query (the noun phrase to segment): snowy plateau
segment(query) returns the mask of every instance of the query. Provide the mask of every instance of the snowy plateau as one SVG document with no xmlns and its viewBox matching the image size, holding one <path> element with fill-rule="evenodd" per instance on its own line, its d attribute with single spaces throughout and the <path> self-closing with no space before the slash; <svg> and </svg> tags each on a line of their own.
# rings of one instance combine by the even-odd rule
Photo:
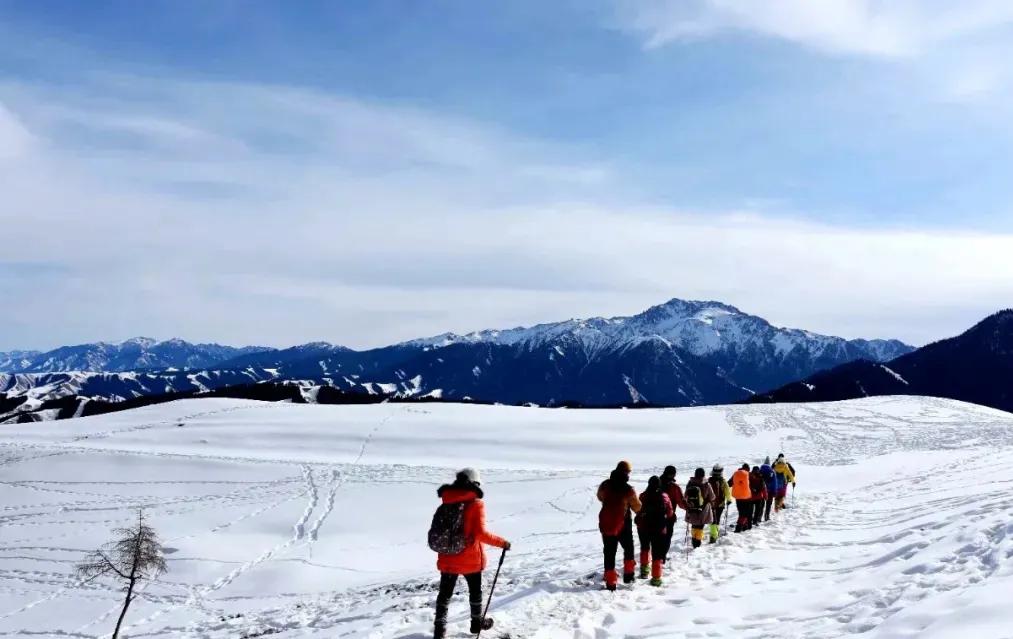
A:
<svg viewBox="0 0 1013 639">
<path fill-rule="evenodd" d="M 482 469 L 489 529 L 513 541 L 493 600 L 490 639 L 721 637 L 1013 637 L 1013 415 L 961 402 L 920 397 L 884 397 L 835 403 L 720 406 L 656 410 L 566 410 L 445 404 L 417 405 L 320 406 L 219 399 L 186 400 L 95 417 L 0 428 L 0 636 L 98 638 L 111 633 L 122 595 L 112 583 L 78 581 L 72 566 L 144 507 L 167 549 L 169 573 L 145 586 L 126 619 L 124 637 L 222 638 L 285 637 L 421 639 L 430 635 L 437 573 L 425 533 L 437 503 L 436 488 L 466 464 Z M 641 582 L 611 594 L 601 589 L 601 553 L 594 489 L 620 458 L 632 460 L 637 490 L 666 464 L 677 464 L 682 484 L 696 466 L 753 464 L 783 449 L 799 472 L 791 508 L 766 525 L 686 554 L 681 527 L 676 535 L 664 588 L 652 588 Z M 451 637 L 467 637 L 465 592 L 459 591 L 451 606 Z"/>
</svg>

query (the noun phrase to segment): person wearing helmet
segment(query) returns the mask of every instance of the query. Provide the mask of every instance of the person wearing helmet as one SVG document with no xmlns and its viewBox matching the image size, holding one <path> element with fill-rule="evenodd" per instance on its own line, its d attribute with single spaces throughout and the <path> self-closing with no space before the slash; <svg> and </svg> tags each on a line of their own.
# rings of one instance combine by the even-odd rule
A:
<svg viewBox="0 0 1013 639">
<path fill-rule="evenodd" d="M 621 461 L 611 473 L 609 478 L 598 487 L 597 496 L 602 505 L 599 515 L 599 529 L 602 536 L 604 557 L 604 578 L 607 590 L 615 591 L 618 577 L 615 567 L 615 558 L 618 547 L 622 545 L 624 556 L 624 563 L 623 567 L 624 583 L 633 583 L 635 579 L 635 551 L 633 539 L 633 526 L 631 513 L 640 513 L 641 503 L 634 489 L 629 483 L 632 467 L 628 461 Z"/>
<path fill-rule="evenodd" d="M 511 546 L 508 541 L 488 531 L 485 524 L 485 512 L 479 472 L 471 467 L 458 471 L 454 483 L 441 486 L 438 490 L 438 495 L 444 505 L 463 504 L 462 514 L 463 526 L 460 531 L 465 543 L 464 550 L 456 553 L 440 552 L 437 561 L 437 568 L 441 575 L 436 604 L 434 639 L 443 639 L 446 635 L 449 603 L 460 575 L 464 576 L 468 586 L 472 634 L 492 627 L 492 620 L 486 617 L 484 626 L 482 615 L 482 572 L 487 565 L 483 544 L 489 545 L 509 550 Z"/>
</svg>

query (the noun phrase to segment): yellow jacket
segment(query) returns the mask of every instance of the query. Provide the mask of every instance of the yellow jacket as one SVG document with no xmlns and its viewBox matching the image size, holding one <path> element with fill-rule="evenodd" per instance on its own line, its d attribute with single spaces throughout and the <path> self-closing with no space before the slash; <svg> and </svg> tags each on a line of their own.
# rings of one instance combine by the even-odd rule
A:
<svg viewBox="0 0 1013 639">
<path fill-rule="evenodd" d="M 787 463 L 783 461 L 778 461 L 774 463 L 773 468 L 774 472 L 783 475 L 787 479 L 788 483 L 795 483 L 795 477 Z"/>
</svg>

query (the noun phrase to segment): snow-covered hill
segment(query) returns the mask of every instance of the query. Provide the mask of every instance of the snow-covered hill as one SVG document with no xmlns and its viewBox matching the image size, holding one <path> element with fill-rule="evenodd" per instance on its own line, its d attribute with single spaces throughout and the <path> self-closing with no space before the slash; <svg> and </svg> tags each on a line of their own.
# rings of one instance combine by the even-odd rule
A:
<svg viewBox="0 0 1013 639">
<path fill-rule="evenodd" d="M 498 623 L 490 638 L 565 639 L 640 637 L 828 638 L 849 636 L 943 638 L 1013 636 L 1013 524 L 1009 519 L 1013 473 L 1013 415 L 952 401 L 907 396 L 827 404 L 741 406 L 661 410 L 556 410 L 450 405 L 311 406 L 224 400 L 191 400 L 99 417 L 0 428 L 0 634 L 97 638 L 111 631 L 121 594 L 107 584 L 79 582 L 70 574 L 74 562 L 108 538 L 110 528 L 132 521 L 137 507 L 145 507 L 168 548 L 169 574 L 144 589 L 127 618 L 126 636 L 226 638 L 263 636 L 389 639 L 423 639 L 430 630 L 436 573 L 424 536 L 437 501 L 434 489 L 466 463 L 483 468 L 489 527 L 513 541 L 491 610 Z M 758 461 L 783 449 L 800 472 L 793 508 L 764 527 L 685 554 L 681 528 L 671 555 L 666 586 L 658 590 L 641 583 L 613 594 L 600 590 L 600 546 L 593 489 L 619 458 L 631 459 L 638 488 L 665 464 L 675 463 L 683 483 L 693 467 Z M 462 638 L 466 604 L 462 592 L 451 606 L 451 621 Z"/>
<path fill-rule="evenodd" d="M 74 418 L 101 414 L 194 397 L 231 397 L 269 401 L 294 401 L 300 403 L 343 404 L 415 399 L 424 400 L 439 396 L 419 393 L 418 380 L 409 380 L 395 384 L 379 384 L 357 381 L 351 377 L 325 378 L 318 380 L 278 380 L 277 369 L 249 368 L 238 370 L 215 370 L 191 372 L 153 373 L 126 372 L 118 373 L 84 373 L 0 374 L 0 425 Z"/>
</svg>

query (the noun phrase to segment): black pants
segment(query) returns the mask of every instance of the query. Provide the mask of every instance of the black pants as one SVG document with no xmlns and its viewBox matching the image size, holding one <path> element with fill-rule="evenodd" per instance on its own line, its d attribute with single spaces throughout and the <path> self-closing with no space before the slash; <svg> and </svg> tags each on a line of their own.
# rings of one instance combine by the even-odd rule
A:
<svg viewBox="0 0 1013 639">
<path fill-rule="evenodd" d="M 721 505 L 713 507 L 713 523 L 718 525 L 720 527 L 721 523 L 721 519 L 725 509 L 724 501 Z"/>
<path fill-rule="evenodd" d="M 435 625 L 439 628 L 446 628 L 449 604 L 454 592 L 459 575 L 448 573 L 441 573 L 440 585 L 436 605 L 436 616 Z M 482 598 L 482 572 L 464 575 L 469 591 L 470 612 L 472 620 L 481 618 Z"/>
<path fill-rule="evenodd" d="M 769 521 L 770 517 L 771 508 L 775 498 L 772 494 L 766 498 L 764 513 L 764 520 Z"/>
<path fill-rule="evenodd" d="M 667 520 L 667 529 L 665 534 L 665 538 L 666 548 L 670 550 L 672 541 L 674 534 L 677 522 L 677 517 L 672 517 Z"/>
<path fill-rule="evenodd" d="M 757 499 L 753 501 L 753 506 L 752 521 L 753 525 L 758 525 L 762 522 L 765 503 L 765 499 Z"/>
<path fill-rule="evenodd" d="M 670 546 L 670 542 L 671 536 L 668 529 L 664 532 L 654 532 L 643 530 L 638 530 L 641 551 L 642 555 L 645 551 L 650 553 L 652 561 L 657 560 L 666 561 Z"/>
<path fill-rule="evenodd" d="M 618 547 L 621 545 L 623 549 L 624 562 L 635 561 L 635 550 L 633 536 L 633 530 L 632 519 L 627 517 L 625 521 L 624 526 L 619 536 L 614 536 L 602 535 L 603 539 L 604 553 L 604 571 L 615 570 L 615 558 Z"/>
<path fill-rule="evenodd" d="M 737 499 L 736 504 L 738 515 L 735 532 L 740 532 L 751 528 L 752 514 L 752 501 L 744 499 Z"/>
</svg>

